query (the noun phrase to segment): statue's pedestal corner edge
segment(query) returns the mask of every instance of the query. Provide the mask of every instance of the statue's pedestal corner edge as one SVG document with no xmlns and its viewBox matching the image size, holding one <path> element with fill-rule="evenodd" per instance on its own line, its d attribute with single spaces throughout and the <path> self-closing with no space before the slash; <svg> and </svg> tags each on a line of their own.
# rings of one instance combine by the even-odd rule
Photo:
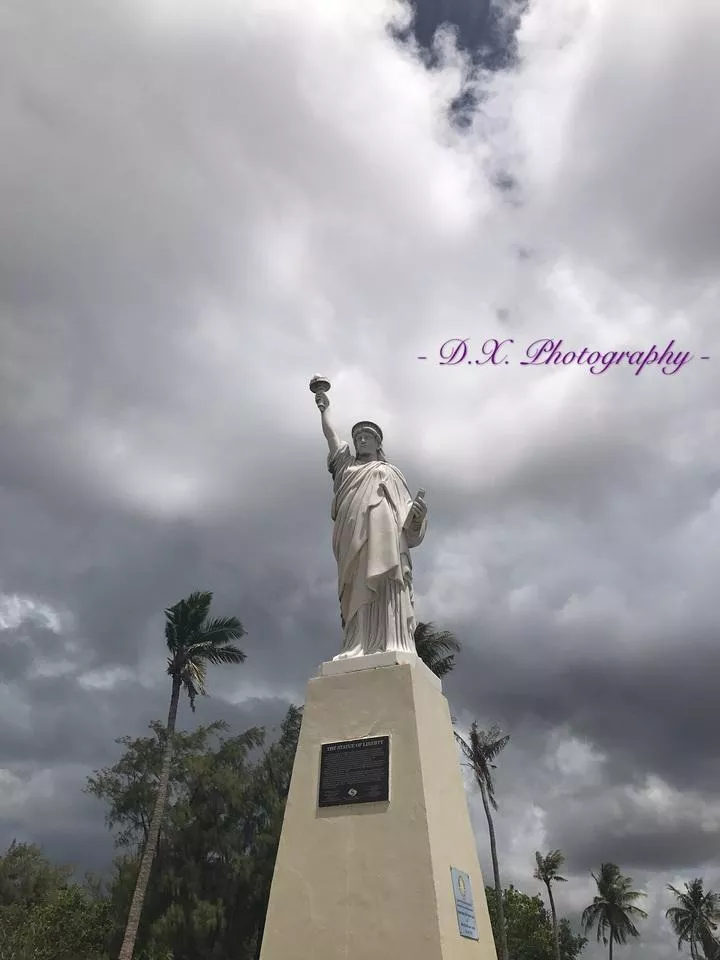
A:
<svg viewBox="0 0 720 960">
<path fill-rule="evenodd" d="M 408 651 L 390 651 L 332 660 L 321 663 L 318 668 L 318 673 L 314 679 L 322 679 L 330 677 L 399 665 L 408 665 L 419 670 L 432 685 L 442 693 L 442 681 L 427 666 L 416 653 Z"/>
</svg>

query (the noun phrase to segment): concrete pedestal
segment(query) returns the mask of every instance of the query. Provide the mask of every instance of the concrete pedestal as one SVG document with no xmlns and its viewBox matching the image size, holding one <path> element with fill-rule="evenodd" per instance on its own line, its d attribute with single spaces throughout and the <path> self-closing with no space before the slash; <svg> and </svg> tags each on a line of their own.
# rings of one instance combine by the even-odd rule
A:
<svg viewBox="0 0 720 960">
<path fill-rule="evenodd" d="M 319 676 L 309 682 L 301 731 L 275 869 L 260 960 L 497 960 L 447 701 L 439 681 L 415 655 L 378 654 L 373 656 L 322 664 Z M 390 736 L 389 801 L 318 807 L 321 744 L 384 736 Z M 470 876 L 478 940 L 461 937 L 451 874 L 451 866 Z"/>
</svg>

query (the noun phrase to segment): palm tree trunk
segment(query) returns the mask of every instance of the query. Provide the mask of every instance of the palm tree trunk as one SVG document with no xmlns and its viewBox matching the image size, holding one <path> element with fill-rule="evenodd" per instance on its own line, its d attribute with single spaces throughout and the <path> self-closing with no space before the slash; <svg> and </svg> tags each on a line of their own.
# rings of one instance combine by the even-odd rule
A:
<svg viewBox="0 0 720 960">
<path fill-rule="evenodd" d="M 609 944 L 609 960 L 613 960 L 613 931 L 612 927 L 610 931 Z"/>
<path fill-rule="evenodd" d="M 560 960 L 559 934 L 556 909 L 550 881 L 546 881 L 546 883 L 551 910 L 553 930 L 553 940 L 554 944 L 555 960 Z"/>
<path fill-rule="evenodd" d="M 141 915 L 166 805 L 172 755 L 172 737 L 174 733 L 181 686 L 180 679 L 173 677 L 171 698 L 166 731 L 167 735 L 157 794 L 147 839 L 145 844 L 127 920 L 124 936 L 118 960 L 132 960 Z"/>
<path fill-rule="evenodd" d="M 509 960 L 504 912 L 503 894 L 500 876 L 494 827 L 487 795 L 483 782 L 479 781 L 480 790 L 488 825 L 497 904 L 497 912 L 501 949 L 501 960 Z"/>
</svg>

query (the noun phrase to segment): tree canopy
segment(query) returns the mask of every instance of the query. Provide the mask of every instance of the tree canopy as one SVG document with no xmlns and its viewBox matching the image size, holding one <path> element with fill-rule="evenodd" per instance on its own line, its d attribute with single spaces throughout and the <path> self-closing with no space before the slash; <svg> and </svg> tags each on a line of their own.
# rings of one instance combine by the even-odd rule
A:
<svg viewBox="0 0 720 960">
<path fill-rule="evenodd" d="M 509 956 L 514 960 L 554 960 L 553 928 L 550 916 L 540 896 L 527 895 L 511 885 L 503 891 L 503 903 Z M 576 960 L 587 942 L 584 937 L 573 934 L 568 920 L 563 918 L 558 924 L 560 960 Z M 498 954 L 500 954 L 500 942 L 496 891 L 494 887 L 486 886 L 486 896 Z"/>
</svg>

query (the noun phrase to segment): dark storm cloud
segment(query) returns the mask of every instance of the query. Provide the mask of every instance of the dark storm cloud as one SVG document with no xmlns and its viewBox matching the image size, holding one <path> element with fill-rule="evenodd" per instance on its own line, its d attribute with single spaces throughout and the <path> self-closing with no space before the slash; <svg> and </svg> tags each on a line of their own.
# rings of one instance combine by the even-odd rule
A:
<svg viewBox="0 0 720 960">
<path fill-rule="evenodd" d="M 522 13 L 527 5 L 526 0 L 482 0 L 471 4 L 465 0 L 412 0 L 413 13 L 412 32 L 419 45 L 431 52 L 439 30 L 450 28 L 455 32 L 458 48 L 467 53 L 478 66 L 488 70 L 497 70 L 507 67 L 514 62 L 517 51 L 515 36 Z"/>
<path fill-rule="evenodd" d="M 19 797 L 16 808 L 4 806 L 0 830 L 0 849 L 6 849 L 13 840 L 22 843 L 34 843 L 42 847 L 46 855 L 58 862 L 76 867 L 79 877 L 89 870 L 104 874 L 114 855 L 112 839 L 104 824 L 105 811 L 98 800 L 82 793 L 84 777 L 90 770 L 75 766 L 58 767 L 41 782 L 33 783 L 26 796 Z M 12 790 L 8 791 L 8 784 L 4 782 L 4 793 L 12 798 Z"/>
<path fill-rule="evenodd" d="M 608 754 L 612 783 L 634 783 L 654 772 L 678 789 L 697 789 L 712 797 L 720 783 L 720 758 L 716 750 L 715 675 L 720 666 L 720 654 L 713 633 L 659 634 L 634 654 L 615 642 L 602 627 L 586 627 L 582 646 L 576 640 L 576 629 L 558 625 L 549 614 L 505 620 L 491 612 L 471 623 L 457 623 L 456 630 L 470 648 L 462 655 L 469 668 L 448 680 L 448 689 L 455 689 L 460 703 L 498 721 L 509 731 L 527 723 L 549 732 L 570 721 L 573 732 Z M 525 634 L 525 644 L 519 649 L 514 637 Z"/>
<path fill-rule="evenodd" d="M 2 630 L 0 648 L 0 676 L 7 682 L 24 679 L 30 671 L 35 660 L 40 657 L 57 654 L 58 636 L 51 628 L 25 623 L 22 627 L 8 628 Z"/>
<path fill-rule="evenodd" d="M 437 29 L 444 24 L 450 24 L 457 28 L 459 41 L 466 50 L 476 51 L 483 46 L 486 40 L 486 27 L 491 4 L 489 0 L 484 0 L 471 6 L 458 0 L 417 0 L 413 4 L 415 14 L 413 24 L 414 33 L 419 43 L 430 48 Z"/>
<path fill-rule="evenodd" d="M 23 688 L 31 709 L 24 723 L 14 722 L 6 715 L 0 742 L 0 751 L 5 765 L 30 761 L 44 765 L 51 765 L 60 757 L 67 762 L 89 765 L 100 764 L 108 752 L 108 744 L 117 736 L 132 732 L 123 728 L 129 725 L 140 731 L 153 719 L 163 719 L 167 711 L 162 692 L 144 690 L 135 683 L 118 683 L 113 690 L 82 690 L 75 677 L 44 677 L 25 680 Z"/>
<path fill-rule="evenodd" d="M 210 518 L 168 520 L 136 516 L 95 487 L 86 487 L 84 497 L 73 496 L 76 487 L 52 470 L 52 450 L 35 459 L 46 468 L 39 471 L 34 483 L 18 490 L 12 479 L 0 494 L 2 502 L 0 549 L 6 590 L 30 590 L 49 601 L 69 606 L 76 621 L 75 632 L 88 644 L 88 668 L 96 662 L 131 664 L 155 632 L 161 643 L 161 611 L 201 584 L 214 591 L 218 607 L 236 612 L 248 630 L 256 668 L 274 671 L 273 642 L 279 641 L 278 630 L 268 625 L 283 609 L 284 599 L 305 585 L 302 560 L 290 560 L 304 548 L 316 555 L 327 551 L 330 536 L 329 481 L 321 436 L 312 457 L 305 457 L 288 442 L 280 456 L 296 461 L 291 498 L 280 499 L 270 511 L 258 510 L 258 503 L 238 503 L 220 524 Z M 274 495 L 271 481 L 263 483 L 262 472 L 274 461 L 272 455 L 259 464 L 248 465 L 258 489 L 271 503 Z M 267 540 L 259 563 L 257 543 Z M 327 574 L 333 575 L 331 555 L 326 565 Z M 299 512 L 296 505 L 300 499 L 306 507 Z"/>
<path fill-rule="evenodd" d="M 698 875 L 715 866 L 720 855 L 720 841 L 716 824 L 704 829 L 701 822 L 690 822 L 690 818 L 654 824 L 647 824 L 648 815 L 646 811 L 643 817 L 625 819 L 620 823 L 601 819 L 590 825 L 587 815 L 579 822 L 565 822 L 562 829 L 563 849 L 568 853 L 568 870 L 580 872 L 587 870 L 588 866 L 608 862 L 622 863 L 624 869 L 658 871 L 694 871 Z"/>
</svg>

